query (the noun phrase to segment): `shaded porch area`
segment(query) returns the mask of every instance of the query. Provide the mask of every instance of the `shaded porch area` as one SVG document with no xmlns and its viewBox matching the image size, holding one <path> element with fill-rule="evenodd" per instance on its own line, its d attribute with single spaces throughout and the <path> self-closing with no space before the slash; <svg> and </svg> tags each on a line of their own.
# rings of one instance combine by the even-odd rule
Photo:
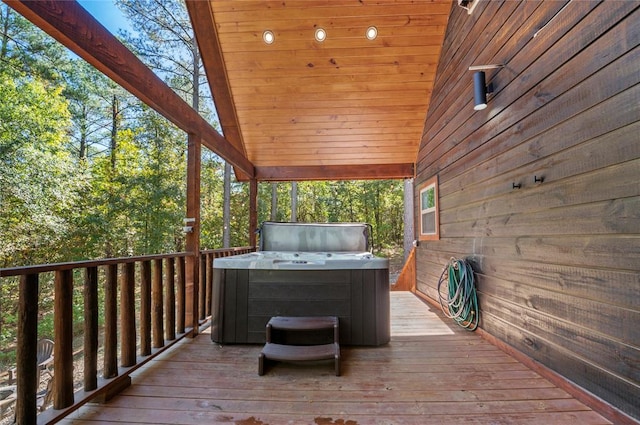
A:
<svg viewBox="0 0 640 425">
<path fill-rule="evenodd" d="M 185 339 L 132 375 L 132 385 L 108 403 L 86 405 L 60 422 L 67 424 L 124 423 L 147 424 L 241 424 L 245 425 L 288 424 L 351 425 L 374 424 L 455 424 L 468 423 L 532 424 L 579 423 L 583 425 L 611 423 L 591 409 L 476 334 L 465 331 L 448 322 L 436 308 L 425 303 L 409 292 L 391 292 L 391 341 L 387 346 L 374 348 L 342 347 L 342 376 L 335 377 L 331 361 L 311 364 L 275 364 L 262 377 L 257 374 L 259 346 L 236 345 L 220 346 L 212 342 L 207 330 L 193 339 Z"/>
</svg>

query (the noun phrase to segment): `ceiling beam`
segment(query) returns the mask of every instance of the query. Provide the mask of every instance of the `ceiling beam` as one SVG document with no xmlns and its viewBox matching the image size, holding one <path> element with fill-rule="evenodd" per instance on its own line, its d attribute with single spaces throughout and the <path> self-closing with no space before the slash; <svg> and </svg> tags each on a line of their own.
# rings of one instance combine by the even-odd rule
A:
<svg viewBox="0 0 640 425">
<path fill-rule="evenodd" d="M 151 107 L 185 132 L 199 136 L 204 145 L 239 169 L 248 177 L 254 177 L 254 167 L 244 153 L 223 137 L 189 105 L 166 84 L 91 15 L 75 1 L 42 1 L 2 0 L 7 4 L 30 21 L 145 103 Z"/>
<path fill-rule="evenodd" d="M 279 166 L 255 167 L 257 181 L 294 181 L 317 180 L 354 180 L 395 179 L 414 178 L 414 163 L 403 163 L 401 164 L 373 164 L 341 166 Z"/>
<path fill-rule="evenodd" d="M 201 0 L 186 0 L 187 10 L 189 14 L 202 60 L 218 115 L 226 139 L 239 150 L 246 153 L 242 141 L 242 135 L 235 108 L 223 59 L 210 2 Z"/>
<path fill-rule="evenodd" d="M 232 145 L 246 156 L 246 152 L 231 91 L 219 41 L 213 13 L 210 2 L 201 0 L 186 0 L 186 5 L 203 63 L 209 85 L 214 101 L 218 117 L 225 137 Z M 236 176 L 241 178 L 236 170 Z"/>
</svg>

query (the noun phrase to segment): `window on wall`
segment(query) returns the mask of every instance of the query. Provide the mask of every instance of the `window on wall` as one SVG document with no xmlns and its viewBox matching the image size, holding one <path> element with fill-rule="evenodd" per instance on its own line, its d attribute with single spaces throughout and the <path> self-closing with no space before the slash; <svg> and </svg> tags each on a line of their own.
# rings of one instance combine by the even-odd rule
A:
<svg viewBox="0 0 640 425">
<path fill-rule="evenodd" d="M 439 222 L 438 199 L 438 180 L 437 175 L 421 185 L 419 193 L 420 221 L 420 231 L 419 240 L 439 240 Z"/>
</svg>

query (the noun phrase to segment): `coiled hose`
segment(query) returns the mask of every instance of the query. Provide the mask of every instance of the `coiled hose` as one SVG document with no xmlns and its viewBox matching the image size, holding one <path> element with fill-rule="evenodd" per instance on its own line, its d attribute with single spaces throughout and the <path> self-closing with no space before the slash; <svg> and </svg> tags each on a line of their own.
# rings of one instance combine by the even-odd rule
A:
<svg viewBox="0 0 640 425">
<path fill-rule="evenodd" d="M 460 260 L 452 257 L 451 259 L 441 274 L 438 284 L 438 290 L 439 300 L 442 310 L 446 316 L 453 319 L 462 327 L 470 331 L 474 331 L 478 327 L 479 317 L 478 303 L 473 271 L 470 265 L 464 260 Z M 446 283 L 448 285 L 445 291 L 442 285 Z"/>
</svg>

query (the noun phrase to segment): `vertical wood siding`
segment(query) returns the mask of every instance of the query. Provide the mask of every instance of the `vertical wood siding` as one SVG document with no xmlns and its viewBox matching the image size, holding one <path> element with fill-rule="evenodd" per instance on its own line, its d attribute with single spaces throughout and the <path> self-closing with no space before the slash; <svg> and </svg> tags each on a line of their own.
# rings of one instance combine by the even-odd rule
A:
<svg viewBox="0 0 640 425">
<path fill-rule="evenodd" d="M 640 208 L 640 1 L 482 1 L 470 16 L 454 2 L 418 157 L 416 187 L 434 175 L 439 175 L 441 241 L 422 242 L 416 253 L 418 290 L 434 299 L 441 271 L 451 256 L 469 259 L 477 272 L 482 328 L 634 417 L 640 419 Z M 496 86 L 485 110 L 473 111 L 472 65 L 504 64 L 505 68 L 486 70 L 487 81 Z M 533 180 L 544 176 L 542 184 Z"/>
</svg>

